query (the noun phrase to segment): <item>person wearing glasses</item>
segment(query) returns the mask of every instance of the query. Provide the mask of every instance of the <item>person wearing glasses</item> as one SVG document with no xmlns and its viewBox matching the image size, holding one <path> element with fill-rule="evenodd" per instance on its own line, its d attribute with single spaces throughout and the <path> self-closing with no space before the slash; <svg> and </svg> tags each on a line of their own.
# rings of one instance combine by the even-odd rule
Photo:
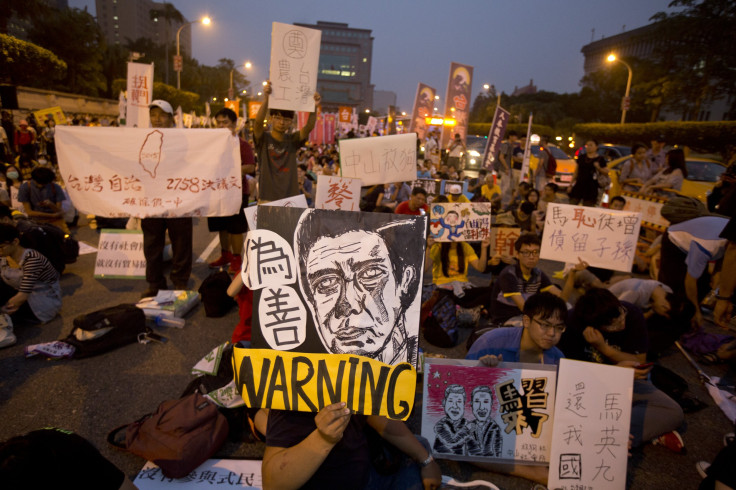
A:
<svg viewBox="0 0 736 490">
<path fill-rule="evenodd" d="M 255 146 L 258 157 L 258 189 L 259 203 L 265 203 L 301 194 L 297 171 L 297 152 L 305 143 L 315 125 L 316 117 L 316 110 L 322 97 L 316 92 L 314 93 L 315 111 L 311 112 L 304 127 L 297 132 L 290 133 L 294 115 L 294 111 L 277 109 L 271 109 L 269 115 L 271 126 L 271 131 L 264 131 L 264 123 L 268 109 L 269 98 L 272 92 L 271 82 L 267 80 L 264 90 L 264 100 L 255 118 L 253 130 Z"/>
<path fill-rule="evenodd" d="M 541 246 L 541 238 L 533 233 L 525 233 L 518 238 L 515 244 L 517 263 L 504 268 L 495 282 L 492 289 L 491 324 L 501 325 L 515 317 L 519 317 L 514 323 L 519 326 L 522 320 L 521 314 L 524 309 L 526 299 L 538 292 L 549 292 L 567 301 L 574 287 L 575 276 L 577 272 L 587 268 L 587 263 L 580 261 L 576 264 L 568 275 L 564 286 L 562 290 L 553 284 L 547 275 L 537 268 Z"/>
</svg>

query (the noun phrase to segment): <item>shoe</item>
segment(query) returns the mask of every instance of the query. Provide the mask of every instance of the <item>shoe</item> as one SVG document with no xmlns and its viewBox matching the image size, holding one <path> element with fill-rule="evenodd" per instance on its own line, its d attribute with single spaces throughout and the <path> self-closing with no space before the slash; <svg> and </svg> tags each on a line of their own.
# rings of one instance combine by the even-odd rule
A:
<svg viewBox="0 0 736 490">
<path fill-rule="evenodd" d="M 11 324 L 0 329 L 0 348 L 8 347 L 14 345 L 17 341 L 17 339 L 13 332 L 13 328 Z"/>
<path fill-rule="evenodd" d="M 158 294 L 159 290 L 163 289 L 167 289 L 167 287 L 165 283 L 161 285 L 157 285 L 151 284 L 149 282 L 149 287 L 141 294 L 141 298 L 154 297 Z"/>
<path fill-rule="evenodd" d="M 695 464 L 698 474 L 702 477 L 700 478 L 705 478 L 709 475 L 707 475 L 707 470 L 711 465 L 711 464 L 705 461 L 700 461 Z"/>
<path fill-rule="evenodd" d="M 230 266 L 228 270 L 231 274 L 236 274 L 241 272 L 242 264 L 242 260 L 241 255 L 237 254 L 231 254 L 231 259 Z"/>
<path fill-rule="evenodd" d="M 651 442 L 655 445 L 660 445 L 664 446 L 670 450 L 677 453 L 685 453 L 684 441 L 680 435 L 677 431 L 671 431 L 660 436 Z"/>
<path fill-rule="evenodd" d="M 214 269 L 218 269 L 218 268 L 226 266 L 231 263 L 233 256 L 229 251 L 221 250 L 221 255 L 218 259 L 208 264 L 209 268 Z"/>
</svg>

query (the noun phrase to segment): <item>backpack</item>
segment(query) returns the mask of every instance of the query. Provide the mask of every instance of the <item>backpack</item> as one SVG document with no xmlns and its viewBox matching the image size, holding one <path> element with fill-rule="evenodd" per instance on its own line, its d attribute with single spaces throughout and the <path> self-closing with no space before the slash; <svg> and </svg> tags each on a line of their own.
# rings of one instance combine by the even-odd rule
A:
<svg viewBox="0 0 736 490">
<path fill-rule="evenodd" d="M 227 314 L 230 309 L 236 304 L 235 300 L 227 294 L 227 290 L 232 281 L 228 273 L 223 269 L 212 274 L 204 279 L 198 290 L 205 309 L 205 313 L 207 317 L 221 317 Z"/>
<path fill-rule="evenodd" d="M 33 249 L 44 255 L 51 264 L 60 274 L 64 271 L 66 264 L 75 262 L 79 254 L 79 243 L 73 238 L 65 235 L 61 229 L 52 225 L 39 223 L 29 220 L 22 219 L 17 221 L 17 227 L 20 234 L 20 245 L 24 247 Z"/>
<path fill-rule="evenodd" d="M 677 196 L 669 198 L 660 211 L 661 216 L 669 221 L 671 225 L 699 217 L 712 215 L 700 200 L 693 197 L 683 196 Z"/>
<path fill-rule="evenodd" d="M 543 148 L 543 150 L 548 156 L 547 165 L 545 169 L 545 173 L 547 178 L 551 178 L 555 176 L 557 168 L 557 164 L 556 159 L 552 154 L 547 148 Z"/>
<path fill-rule="evenodd" d="M 98 355 L 138 341 L 140 335 L 152 332 L 146 325 L 144 311 L 133 304 L 122 304 L 106 308 L 76 317 L 73 321 L 74 327 L 70 335 L 62 341 L 72 345 L 76 348 L 72 358 L 83 358 Z"/>
</svg>

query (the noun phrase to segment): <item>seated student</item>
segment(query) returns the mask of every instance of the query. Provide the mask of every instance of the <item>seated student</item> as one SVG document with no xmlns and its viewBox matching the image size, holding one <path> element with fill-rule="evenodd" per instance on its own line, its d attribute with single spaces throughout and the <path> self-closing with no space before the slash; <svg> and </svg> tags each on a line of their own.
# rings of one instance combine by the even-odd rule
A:
<svg viewBox="0 0 736 490">
<path fill-rule="evenodd" d="M 441 470 L 432 457 L 427 440 L 420 442 L 409 430 L 403 422 L 382 417 L 352 414 L 343 401 L 325 407 L 317 414 L 302 412 L 269 410 L 265 452 L 263 458 L 262 469 L 264 488 L 317 488 L 422 488 L 439 488 L 441 481 Z M 374 429 L 380 436 L 400 450 L 414 462 L 406 461 L 395 475 L 381 475 L 372 467 L 368 442 L 365 431 L 367 425 Z"/>
<path fill-rule="evenodd" d="M 453 300 L 458 304 L 465 307 L 471 307 L 484 304 L 487 308 L 491 306 L 488 302 L 490 288 L 482 287 L 474 287 L 468 280 L 468 269 L 470 265 L 480 272 L 484 272 L 488 259 L 487 255 L 490 244 L 490 238 L 481 242 L 481 254 L 479 258 L 468 242 L 436 242 L 431 238 L 427 238 L 427 244 L 425 262 L 425 267 L 431 267 L 432 273 L 432 282 L 437 288 L 451 291 L 453 295 Z"/>
<path fill-rule="evenodd" d="M 533 214 L 536 209 L 532 202 L 524 201 L 514 210 L 514 218 L 517 226 L 525 233 L 534 231 L 534 227 Z"/>
<path fill-rule="evenodd" d="M 506 210 L 511 210 L 515 209 L 523 202 L 527 200 L 527 197 L 532 188 L 531 184 L 527 182 L 523 181 L 518 184 L 517 188 L 513 191 L 510 204 L 506 208 Z"/>
<path fill-rule="evenodd" d="M 624 210 L 626 204 L 626 200 L 624 197 L 620 196 L 616 196 L 611 199 L 611 200 L 609 204 L 609 209 L 616 210 Z"/>
<path fill-rule="evenodd" d="M 551 182 L 545 185 L 542 191 L 542 194 L 537 204 L 537 208 L 533 214 L 533 219 L 536 232 L 541 235 L 543 232 L 547 208 L 550 203 L 556 203 L 561 201 L 556 197 L 560 187 L 556 184 Z"/>
<path fill-rule="evenodd" d="M 63 213 L 61 204 L 66 198 L 64 193 L 60 186 L 54 182 L 56 175 L 50 168 L 38 167 L 31 172 L 31 180 L 22 183 L 18 193 L 18 201 L 23 203 L 26 215 L 37 221 L 55 225 L 66 233 L 70 232 L 63 218 Z"/>
<path fill-rule="evenodd" d="M 398 204 L 407 201 L 411 195 L 412 189 L 410 185 L 405 182 L 399 182 L 388 185 L 387 187 L 382 204 L 394 210 Z"/>
<path fill-rule="evenodd" d="M 646 379 L 652 366 L 642 369 L 636 367 L 646 361 L 649 344 L 647 329 L 641 310 L 631 303 L 621 302 L 608 290 L 594 287 L 580 297 L 570 317 L 567 329 L 562 336 L 559 346 L 567 358 L 630 367 L 636 370 L 634 385 L 630 432 L 633 436 L 632 446 L 636 447 L 649 441 L 663 445 L 676 452 L 682 451 L 684 444 L 679 434 L 675 431 L 684 421 L 683 411 L 677 403 Z"/>
</svg>

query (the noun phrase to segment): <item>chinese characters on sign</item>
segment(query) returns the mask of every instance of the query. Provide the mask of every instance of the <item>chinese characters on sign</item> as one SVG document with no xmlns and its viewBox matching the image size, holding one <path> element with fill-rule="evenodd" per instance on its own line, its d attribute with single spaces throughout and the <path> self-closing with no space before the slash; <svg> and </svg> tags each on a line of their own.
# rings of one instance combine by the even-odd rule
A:
<svg viewBox="0 0 736 490">
<path fill-rule="evenodd" d="M 143 236 L 141 231 L 117 229 L 102 229 L 100 235 L 94 273 L 94 278 L 118 278 L 141 279 L 145 278 L 145 259 L 143 251 Z"/>
<path fill-rule="evenodd" d="M 460 241 L 482 241 L 490 237 L 491 225 L 491 203 L 433 203 L 430 208 L 430 237 L 437 241 L 443 242 Z"/>
<path fill-rule="evenodd" d="M 594 490 L 607 489 L 626 489 L 627 449 L 630 422 L 634 370 L 620 367 L 562 359 L 559 366 L 553 437 L 550 460 L 549 487 L 573 490 L 582 488 Z"/>
<path fill-rule="evenodd" d="M 643 224 L 653 226 L 663 230 L 670 225 L 669 221 L 661 216 L 661 210 L 666 200 L 653 198 L 643 199 L 641 194 L 635 193 L 622 193 L 626 200 L 625 211 L 641 213 L 641 219 Z"/>
<path fill-rule="evenodd" d="M 272 38 L 270 66 L 270 78 L 273 90 L 269 100 L 269 108 L 311 112 L 315 110 L 313 95 L 316 90 L 318 66 L 321 38 L 321 31 L 298 26 L 274 22 L 272 26 Z"/>
<path fill-rule="evenodd" d="M 223 460 L 209 459 L 185 477 L 177 479 L 169 478 L 163 475 L 159 467 L 150 461 L 145 464 L 133 481 L 139 490 L 158 490 L 175 489 L 180 490 L 219 487 L 237 488 L 242 490 L 247 489 L 262 489 L 261 461 L 243 459 Z"/>
<path fill-rule="evenodd" d="M 557 260 L 563 259 L 569 262 L 577 262 L 579 258 L 592 266 L 627 272 L 631 270 L 641 223 L 641 213 L 550 203 L 545 218 L 545 225 L 540 256 L 544 259 Z"/>
<path fill-rule="evenodd" d="M 127 67 L 127 79 L 126 126 L 129 127 L 148 128 L 150 125 L 149 106 L 152 100 L 153 84 L 153 77 L 154 69 L 153 64 L 145 64 L 128 62 Z"/>
<path fill-rule="evenodd" d="M 360 179 L 352 179 L 333 176 L 321 175 L 317 181 L 317 186 L 315 204 L 315 209 L 326 209 L 348 211 L 355 211 L 359 210 L 361 183 Z"/>
<path fill-rule="evenodd" d="M 498 105 L 496 110 L 492 124 L 489 133 L 483 157 L 483 162 L 482 167 L 490 170 L 499 151 L 502 140 L 505 133 L 510 113 L 502 108 Z"/>
<path fill-rule="evenodd" d="M 427 193 L 427 203 L 431 204 L 437 196 L 441 194 L 442 182 L 444 181 L 437 179 L 420 179 L 413 181 L 412 188 L 418 187 L 422 187 Z"/>
<path fill-rule="evenodd" d="M 515 244 L 521 233 L 521 229 L 517 227 L 504 227 L 494 226 L 491 230 L 491 245 L 490 256 L 501 255 L 513 256 L 515 252 Z"/>
<path fill-rule="evenodd" d="M 378 184 L 412 181 L 416 179 L 416 133 L 407 134 L 367 138 L 345 139 L 339 140 L 340 150 L 341 176 L 361 179 L 363 187 Z"/>
</svg>

